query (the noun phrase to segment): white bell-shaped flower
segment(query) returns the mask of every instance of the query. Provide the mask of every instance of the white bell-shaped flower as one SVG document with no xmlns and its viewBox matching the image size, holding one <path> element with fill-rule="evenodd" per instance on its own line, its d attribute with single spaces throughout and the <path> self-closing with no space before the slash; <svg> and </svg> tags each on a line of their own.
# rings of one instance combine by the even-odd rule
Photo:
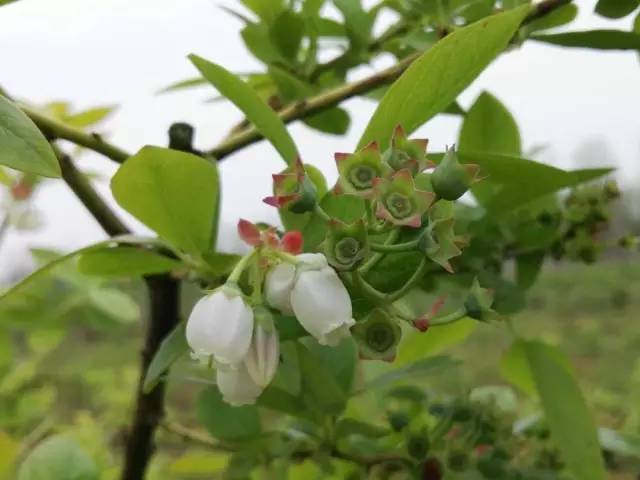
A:
<svg viewBox="0 0 640 480">
<path fill-rule="evenodd" d="M 290 298 L 293 311 L 302 326 L 323 345 L 335 346 L 345 337 L 350 335 L 349 328 L 356 323 L 352 317 L 352 306 L 350 297 L 346 289 L 336 273 L 328 264 L 323 254 L 304 254 L 297 256 L 301 261 L 298 265 L 293 287 Z"/>
<path fill-rule="evenodd" d="M 240 293 L 230 288 L 223 287 L 204 297 L 197 302 L 189 317 L 186 328 L 186 338 L 195 356 L 199 358 L 214 356 L 215 361 L 224 364 L 238 364 L 243 361 L 250 346 L 254 323 L 254 317 L 252 309 L 246 304 Z"/>
<path fill-rule="evenodd" d="M 249 374 L 253 381 L 259 386 L 263 388 L 269 384 L 275 375 L 279 361 L 279 339 L 277 331 L 274 329 L 268 331 L 260 325 L 256 325 L 254 329 L 251 345 L 244 360 L 244 363 Z"/>
<path fill-rule="evenodd" d="M 280 263 L 268 271 L 265 278 L 265 284 L 264 293 L 266 301 L 270 306 L 278 310 L 285 315 L 292 315 L 293 311 L 290 300 L 290 294 L 293 287 L 295 276 L 295 266 L 288 263 Z"/>
<path fill-rule="evenodd" d="M 235 367 L 219 367 L 216 376 L 216 381 L 218 388 L 222 395 L 224 401 L 233 406 L 237 406 L 254 404 L 259 396 L 262 392 L 263 388 L 255 383 L 249 373 L 243 362 Z"/>
</svg>

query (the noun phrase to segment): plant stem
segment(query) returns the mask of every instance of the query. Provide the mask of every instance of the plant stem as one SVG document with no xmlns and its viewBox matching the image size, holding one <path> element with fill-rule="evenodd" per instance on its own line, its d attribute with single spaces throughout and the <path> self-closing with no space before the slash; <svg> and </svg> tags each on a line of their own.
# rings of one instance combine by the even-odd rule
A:
<svg viewBox="0 0 640 480">
<path fill-rule="evenodd" d="M 397 244 L 383 244 L 371 243 L 370 246 L 373 251 L 380 252 L 400 252 L 411 251 L 415 250 L 418 244 L 418 240 L 414 240 L 406 242 Z"/>
<path fill-rule="evenodd" d="M 102 154 L 114 161 L 118 163 L 123 163 L 131 154 L 104 140 L 101 135 L 94 133 L 87 133 L 63 123 L 39 112 L 27 106 L 21 105 L 20 107 L 31 119 L 45 135 L 49 139 L 55 139 L 60 138 Z"/>
<path fill-rule="evenodd" d="M 237 283 L 239 280 L 243 272 L 246 268 L 248 264 L 255 255 L 257 250 L 252 250 L 251 252 L 240 259 L 236 264 L 227 279 L 227 282 L 232 283 Z"/>
<path fill-rule="evenodd" d="M 463 307 L 449 314 L 439 317 L 435 317 L 432 319 L 428 319 L 429 328 L 430 327 L 440 326 L 448 324 L 453 323 L 464 318 L 467 314 L 467 310 Z"/>
<path fill-rule="evenodd" d="M 361 275 L 365 275 L 386 255 L 383 253 L 376 253 L 370 257 L 358 270 Z M 392 244 L 399 237 L 400 232 L 397 228 L 391 232 L 387 238 L 384 243 L 387 244 Z"/>
<path fill-rule="evenodd" d="M 179 301 L 180 293 L 179 282 L 167 275 L 158 275 L 145 277 L 149 298 L 149 319 L 142 352 L 140 373 L 135 402 L 135 408 L 131 424 L 127 432 L 124 463 L 120 478 L 124 480 L 140 480 L 144 478 L 145 472 L 154 450 L 154 433 L 164 414 L 165 383 L 161 382 L 148 393 L 143 393 L 143 385 L 146 372 L 162 341 L 175 328 L 179 320 Z"/>
</svg>

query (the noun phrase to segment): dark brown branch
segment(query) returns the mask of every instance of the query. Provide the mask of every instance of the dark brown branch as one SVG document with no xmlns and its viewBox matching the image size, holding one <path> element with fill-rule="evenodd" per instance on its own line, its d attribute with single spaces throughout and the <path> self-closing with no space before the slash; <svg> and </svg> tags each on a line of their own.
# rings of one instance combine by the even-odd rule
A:
<svg viewBox="0 0 640 480">
<path fill-rule="evenodd" d="M 132 422 L 127 433 L 123 468 L 120 476 L 121 480 L 142 480 L 154 451 L 154 437 L 155 431 L 164 415 L 165 389 L 165 384 L 161 382 L 149 393 L 143 393 L 143 387 L 144 379 L 150 363 L 164 338 L 175 328 L 179 320 L 180 286 L 178 281 L 167 275 L 145 277 L 149 298 L 149 318 L 142 355 L 139 381 L 138 385 Z"/>
</svg>

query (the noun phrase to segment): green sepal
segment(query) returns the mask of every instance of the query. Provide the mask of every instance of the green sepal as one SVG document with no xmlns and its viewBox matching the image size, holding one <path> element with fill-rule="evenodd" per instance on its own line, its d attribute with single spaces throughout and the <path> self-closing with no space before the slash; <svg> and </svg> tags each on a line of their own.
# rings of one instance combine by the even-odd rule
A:
<svg viewBox="0 0 640 480">
<path fill-rule="evenodd" d="M 360 358 L 370 360 L 380 360 L 391 362 L 395 359 L 397 352 L 397 348 L 402 336 L 402 332 L 398 323 L 387 311 L 380 308 L 377 308 L 370 312 L 366 319 L 356 324 L 351 330 L 354 337 L 359 347 Z"/>
<path fill-rule="evenodd" d="M 378 144 L 376 142 L 372 142 L 355 153 L 351 154 L 345 153 L 335 153 L 334 157 L 336 162 L 339 173 L 338 185 L 341 192 L 360 196 L 364 198 L 371 198 L 374 194 L 374 179 L 377 177 L 382 177 L 388 174 L 389 170 L 388 166 L 383 163 Z"/>
<path fill-rule="evenodd" d="M 333 218 L 328 223 L 328 231 L 323 246 L 325 255 L 329 263 L 337 270 L 351 270 L 357 266 L 369 253 L 369 243 L 366 224 L 363 218 L 353 223 L 347 224 L 337 219 Z"/>
<path fill-rule="evenodd" d="M 485 322 L 502 319 L 502 317 L 492 308 L 494 300 L 494 291 L 487 289 L 481 287 L 479 281 L 475 278 L 471 288 L 464 303 L 465 308 L 468 316 L 479 321 Z"/>
<path fill-rule="evenodd" d="M 474 164 L 460 164 L 454 147 L 448 148 L 440 164 L 436 167 L 431 176 L 431 183 L 436 194 L 441 198 L 452 201 L 457 199 L 467 192 L 472 184 L 480 180 L 479 175 L 479 167 Z"/>
<path fill-rule="evenodd" d="M 270 309 L 264 305 L 260 304 L 257 304 L 252 306 L 254 317 L 254 324 L 263 328 L 266 332 L 270 332 L 274 331 L 275 327 L 274 319 L 274 315 Z"/>
<path fill-rule="evenodd" d="M 450 259 L 460 255 L 462 252 L 461 248 L 466 246 L 467 242 L 465 238 L 456 235 L 454 229 L 455 225 L 455 221 L 453 213 L 454 205 L 451 201 L 440 200 L 429 210 L 429 224 L 420 237 L 417 248 L 433 261 L 439 264 L 446 270 L 452 273 L 453 269 L 450 263 Z"/>
<path fill-rule="evenodd" d="M 426 154 L 428 143 L 428 139 L 408 139 L 406 133 L 400 124 L 395 128 L 391 142 L 391 146 L 384 154 L 384 161 L 389 167 L 395 171 L 407 169 L 415 176 L 428 168 L 435 166 L 432 162 L 427 159 Z"/>
<path fill-rule="evenodd" d="M 393 174 L 392 179 L 377 178 L 374 182 L 376 201 L 377 199 L 376 216 L 397 225 L 419 228 L 422 223 L 422 217 L 433 202 L 436 194 L 417 189 L 413 178 L 409 169 L 403 169 Z"/>
</svg>

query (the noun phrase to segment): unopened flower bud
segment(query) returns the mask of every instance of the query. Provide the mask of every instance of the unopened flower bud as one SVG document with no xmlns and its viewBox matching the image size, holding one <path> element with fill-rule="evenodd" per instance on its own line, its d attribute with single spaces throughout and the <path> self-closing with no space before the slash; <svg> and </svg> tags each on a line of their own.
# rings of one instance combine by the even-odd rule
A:
<svg viewBox="0 0 640 480">
<path fill-rule="evenodd" d="M 336 219 L 331 219 L 328 224 L 328 230 L 326 238 L 324 242 L 324 251 L 328 261 L 335 268 L 339 270 L 351 270 L 363 259 L 367 256 L 369 249 L 368 237 L 365 222 L 361 219 L 352 224 L 346 224 Z"/>
<path fill-rule="evenodd" d="M 264 389 L 254 382 L 244 363 L 234 366 L 223 366 L 218 368 L 216 374 L 216 382 L 224 401 L 229 404 L 235 406 L 254 404 Z"/>
<path fill-rule="evenodd" d="M 288 263 L 280 263 L 269 270 L 266 275 L 264 293 L 266 301 L 270 306 L 278 310 L 285 315 L 293 315 L 290 297 L 294 282 L 295 276 L 295 266 Z"/>
<path fill-rule="evenodd" d="M 264 198 L 264 202 L 277 208 L 285 208 L 294 213 L 303 213 L 312 211 L 315 207 L 317 199 L 317 189 L 305 171 L 302 161 L 298 157 L 293 167 L 290 167 L 285 173 L 273 175 L 274 191 L 274 195 Z"/>
<path fill-rule="evenodd" d="M 492 308 L 494 297 L 492 291 L 481 287 L 477 279 L 475 279 L 471 289 L 464 303 L 467 315 L 472 318 L 481 321 L 488 321 L 497 316 L 497 313 Z"/>
<path fill-rule="evenodd" d="M 277 332 L 272 324 L 270 329 L 264 327 L 256 322 L 250 347 L 244 359 L 244 363 L 249 374 L 253 381 L 259 386 L 263 388 L 269 384 L 275 375 L 279 361 L 279 338 Z"/>
<path fill-rule="evenodd" d="M 397 347 L 401 338 L 401 329 L 397 321 L 392 318 L 385 310 L 379 308 L 373 310 L 364 321 L 358 323 L 353 327 L 352 332 L 359 346 L 361 358 L 388 361 L 394 361 L 397 351 Z"/>
<path fill-rule="evenodd" d="M 479 169 L 477 165 L 463 165 L 459 163 L 454 147 L 447 149 L 447 150 L 442 160 L 433 172 L 430 178 L 434 192 L 441 198 L 452 201 L 456 200 L 466 193 L 472 184 L 478 180 L 477 178 Z"/>
</svg>

